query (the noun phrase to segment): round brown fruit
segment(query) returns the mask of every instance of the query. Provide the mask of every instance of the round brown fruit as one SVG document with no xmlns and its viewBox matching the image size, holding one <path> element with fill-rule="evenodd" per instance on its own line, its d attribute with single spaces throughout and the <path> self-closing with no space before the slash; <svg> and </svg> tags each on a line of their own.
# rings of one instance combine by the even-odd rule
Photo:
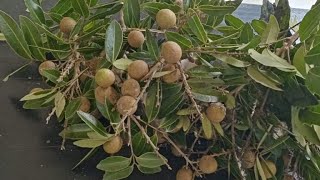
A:
<svg viewBox="0 0 320 180">
<path fill-rule="evenodd" d="M 61 21 L 60 22 L 60 31 L 66 34 L 72 33 L 71 32 L 74 28 L 76 26 L 76 22 L 73 18 L 69 17 L 63 17 Z"/>
<path fill-rule="evenodd" d="M 138 82 L 134 79 L 129 79 L 123 82 L 125 83 L 122 84 L 121 91 L 122 95 L 125 95 L 135 97 L 135 98 L 139 96 L 140 92 L 140 86 Z"/>
<path fill-rule="evenodd" d="M 119 98 L 119 96 L 116 90 L 112 87 L 111 86 L 107 88 L 103 88 L 99 86 L 95 88 L 95 98 L 99 103 L 104 104 L 105 104 L 105 100 L 107 99 L 111 104 L 116 104 L 116 103 Z"/>
<path fill-rule="evenodd" d="M 255 161 L 256 157 L 254 152 L 250 150 L 246 150 L 248 151 L 245 151 L 242 157 L 242 165 L 245 169 L 249 169 L 253 167 L 254 167 L 255 163 Z"/>
<path fill-rule="evenodd" d="M 158 25 L 159 26 L 163 29 L 167 29 L 175 27 L 176 23 L 176 16 L 174 12 L 169 9 L 161 9 L 156 15 L 156 21 Z"/>
<path fill-rule="evenodd" d="M 103 69 L 99 69 L 96 73 L 95 78 L 96 83 L 100 86 L 104 88 L 106 88 L 112 85 L 115 81 L 115 77 L 114 73 L 110 70 L 105 68 L 101 68 Z"/>
<path fill-rule="evenodd" d="M 118 100 L 117 105 L 117 109 L 120 114 L 125 115 L 131 115 L 135 113 L 137 109 L 137 104 L 135 104 L 136 100 L 136 99 L 130 96 L 123 96 Z"/>
<path fill-rule="evenodd" d="M 56 67 L 55 63 L 51 61 L 45 61 L 43 62 L 39 65 L 39 66 L 38 70 L 41 75 L 43 76 L 44 74 L 44 70 L 46 70 L 55 69 Z"/>
<path fill-rule="evenodd" d="M 275 164 L 271 161 L 267 160 L 267 161 L 261 163 L 262 168 L 264 172 L 266 178 L 268 179 L 273 177 L 273 175 L 274 177 L 277 171 Z"/>
<path fill-rule="evenodd" d="M 141 79 L 148 74 L 149 70 L 149 68 L 147 64 L 147 63 L 142 60 L 137 60 L 133 62 L 128 66 L 128 73 L 130 77 L 136 80 L 140 80 Z"/>
<path fill-rule="evenodd" d="M 123 141 L 121 137 L 119 136 L 115 136 L 111 138 L 112 139 L 103 144 L 103 148 L 106 153 L 110 154 L 114 154 L 118 152 L 119 152 L 123 145 Z"/>
<path fill-rule="evenodd" d="M 162 56 L 168 64 L 174 64 L 181 60 L 182 54 L 182 50 L 180 46 L 176 43 L 172 41 L 168 41 L 164 43 L 163 42 L 161 49 L 161 54 Z"/>
<path fill-rule="evenodd" d="M 178 171 L 176 175 L 176 180 L 193 180 L 193 173 L 191 169 L 184 167 L 179 170 Z"/>
<path fill-rule="evenodd" d="M 177 70 L 173 64 L 167 64 L 163 69 L 163 71 L 172 71 L 171 73 L 167 74 L 162 77 L 163 81 L 167 83 L 174 83 L 178 81 L 180 79 L 181 75 L 180 71 L 178 69 Z"/>
<path fill-rule="evenodd" d="M 83 111 L 84 112 L 89 112 L 91 105 L 91 104 L 88 98 L 87 98 L 83 96 L 80 98 L 80 106 L 79 110 Z"/>
<path fill-rule="evenodd" d="M 213 103 L 215 104 L 211 104 L 206 110 L 206 114 L 209 120 L 214 123 L 219 123 L 225 118 L 226 114 L 226 109 L 224 105 L 220 103 Z"/>
<path fill-rule="evenodd" d="M 208 174 L 214 173 L 217 169 L 218 168 L 218 164 L 214 157 L 207 155 L 204 156 L 203 155 L 199 162 L 199 168 L 203 173 Z"/>
<path fill-rule="evenodd" d="M 128 35 L 128 42 L 131 47 L 138 48 L 142 46 L 145 40 L 143 33 L 139 31 L 133 30 L 135 31 L 131 31 Z"/>
<path fill-rule="evenodd" d="M 31 91 L 30 89 L 30 93 L 35 93 L 40 91 L 44 91 L 43 90 L 42 88 L 33 88 Z"/>
</svg>

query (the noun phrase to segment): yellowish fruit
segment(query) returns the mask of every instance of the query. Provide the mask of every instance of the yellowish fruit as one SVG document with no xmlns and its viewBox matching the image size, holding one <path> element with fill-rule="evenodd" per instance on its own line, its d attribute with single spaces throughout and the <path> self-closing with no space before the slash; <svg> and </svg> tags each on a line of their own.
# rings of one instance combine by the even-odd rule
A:
<svg viewBox="0 0 320 180">
<path fill-rule="evenodd" d="M 169 9 L 161 9 L 156 15 L 156 21 L 158 25 L 159 26 L 163 29 L 167 29 L 175 27 L 176 23 L 176 16 L 174 12 Z"/>
<path fill-rule="evenodd" d="M 162 77 L 163 81 L 167 83 L 174 83 L 178 81 L 180 79 L 181 75 L 180 71 L 178 69 L 177 70 L 173 64 L 170 64 L 166 65 L 163 69 L 163 71 L 173 71 L 169 74 L 167 74 Z"/>
<path fill-rule="evenodd" d="M 206 174 L 210 174 L 216 172 L 217 168 L 218 168 L 218 164 L 214 157 L 207 155 L 204 156 L 203 155 L 199 162 L 199 168 L 202 172 Z"/>
<path fill-rule="evenodd" d="M 184 167 L 179 170 L 178 171 L 176 175 L 176 180 L 193 180 L 193 173 L 191 169 Z"/>
<path fill-rule="evenodd" d="M 135 113 L 137 109 L 136 99 L 130 96 L 123 96 L 118 100 L 117 105 L 117 109 L 120 114 L 125 115 L 131 115 Z"/>
<path fill-rule="evenodd" d="M 209 120 L 214 123 L 220 123 L 223 119 L 224 121 L 224 119 L 226 115 L 226 109 L 224 105 L 220 103 L 213 103 L 215 104 L 211 104 L 206 110 L 206 114 Z"/>
<path fill-rule="evenodd" d="M 83 96 L 80 98 L 80 106 L 79 110 L 83 111 L 84 112 L 89 112 L 90 110 L 91 104 L 88 98 L 87 98 Z"/>
<path fill-rule="evenodd" d="M 128 66 L 128 73 L 130 77 L 136 80 L 140 80 L 141 79 L 148 74 L 149 70 L 149 68 L 146 62 L 145 62 L 141 60 L 137 60 L 133 62 Z"/>
<path fill-rule="evenodd" d="M 273 175 L 274 177 L 277 171 L 275 164 L 271 161 L 267 160 L 267 161 L 261 163 L 262 168 L 264 172 L 266 178 L 268 179 L 273 177 Z"/>
<path fill-rule="evenodd" d="M 131 47 L 138 48 L 142 46 L 145 40 L 143 33 L 139 31 L 133 30 L 135 31 L 131 31 L 128 35 L 128 42 Z"/>
<path fill-rule="evenodd" d="M 41 88 L 34 88 L 29 92 L 31 93 L 40 92 L 38 91 L 43 91 L 43 89 Z"/>
<path fill-rule="evenodd" d="M 140 88 L 141 90 L 139 83 L 134 79 L 129 79 L 123 82 L 125 83 L 122 84 L 121 91 L 122 95 L 126 95 L 130 96 L 135 97 L 135 98 L 139 96 L 140 92 Z"/>
<path fill-rule="evenodd" d="M 182 54 L 182 50 L 180 46 L 176 43 L 172 41 L 168 41 L 164 43 L 163 42 L 161 49 L 161 54 L 162 56 L 168 64 L 174 64 L 181 60 Z"/>
<path fill-rule="evenodd" d="M 121 137 L 119 136 L 115 136 L 110 140 L 103 144 L 103 148 L 106 153 L 110 154 L 114 154 L 120 151 L 123 145 L 123 141 Z"/>
<path fill-rule="evenodd" d="M 107 88 L 103 88 L 99 86 L 95 88 L 95 98 L 99 103 L 104 104 L 105 104 L 105 100 L 107 99 L 110 103 L 115 104 L 116 104 L 117 100 L 118 100 L 119 96 L 116 90 L 112 87 L 111 86 Z"/>
<path fill-rule="evenodd" d="M 255 161 L 256 157 L 254 152 L 250 150 L 246 150 L 248 151 L 245 151 L 242 157 L 242 165 L 245 169 L 249 169 L 253 167 L 254 167 L 255 163 Z"/>
<path fill-rule="evenodd" d="M 51 61 L 45 61 L 41 63 L 38 68 L 39 72 L 43 77 L 44 74 L 44 70 L 46 70 L 55 69 L 56 67 L 55 63 Z"/>
<path fill-rule="evenodd" d="M 95 78 L 95 82 L 100 86 L 104 88 L 106 88 L 112 85 L 115 81 L 115 77 L 114 73 L 111 70 L 104 68 L 100 69 L 96 72 Z"/>
<path fill-rule="evenodd" d="M 60 22 L 60 31 L 66 34 L 67 34 L 71 33 L 74 28 L 76 25 L 76 21 L 70 17 L 63 17 L 61 21 Z"/>
</svg>

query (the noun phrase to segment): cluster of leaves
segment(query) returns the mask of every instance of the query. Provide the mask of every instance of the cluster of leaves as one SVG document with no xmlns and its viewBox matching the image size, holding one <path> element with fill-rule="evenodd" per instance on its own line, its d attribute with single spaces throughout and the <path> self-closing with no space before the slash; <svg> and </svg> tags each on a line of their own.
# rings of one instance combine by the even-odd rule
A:
<svg viewBox="0 0 320 180">
<path fill-rule="evenodd" d="M 292 175 L 315 180 L 320 172 L 320 156 L 319 152 L 320 140 L 320 110 L 319 106 L 320 86 L 320 29 L 320 3 L 316 3 L 302 21 L 298 32 L 289 37 L 282 37 L 277 19 L 272 15 L 269 22 L 258 20 L 246 23 L 231 14 L 242 1 L 203 0 L 185 1 L 181 5 L 169 0 L 162 0 L 149 2 L 145 0 L 129 0 L 101 3 L 97 0 L 61 0 L 46 13 L 38 0 L 24 0 L 31 17 L 21 16 L 19 26 L 6 12 L 0 11 L 0 29 L 9 45 L 19 56 L 32 61 L 40 62 L 52 59 L 58 66 L 54 69 L 44 70 L 42 75 L 49 87 L 44 90 L 35 91 L 22 98 L 25 109 L 53 108 L 47 120 L 55 113 L 65 129 L 59 134 L 63 137 L 63 144 L 66 139 L 75 140 L 74 145 L 92 149 L 81 162 L 94 153 L 96 148 L 106 143 L 115 135 L 121 135 L 132 151 L 131 157 L 111 156 L 98 163 L 97 168 L 106 172 L 104 179 L 123 179 L 131 174 L 135 166 L 142 172 L 148 174 L 159 173 L 163 164 L 170 168 L 165 157 L 160 154 L 157 146 L 162 141 L 176 149 L 198 176 L 202 174 L 194 162 L 205 153 L 215 156 L 221 169 L 227 169 L 230 175 L 237 179 L 266 179 L 263 163 L 267 160 L 273 161 L 277 167 L 277 172 L 272 178 L 283 179 L 285 175 Z M 125 75 L 129 65 L 134 59 L 144 60 L 151 67 L 161 62 L 160 48 L 163 41 L 174 41 L 183 49 L 183 59 L 193 66 L 184 70 L 181 82 L 168 84 L 161 81 L 161 77 L 169 73 L 156 70 L 153 77 L 142 83 L 146 89 L 146 93 L 139 105 L 139 109 L 134 116 L 121 116 L 115 109 L 114 105 L 107 100 L 103 105 L 95 100 L 94 91 L 96 84 L 93 77 L 96 69 L 109 68 L 121 75 Z M 177 28 L 166 30 L 158 29 L 155 21 L 157 12 L 162 9 L 171 9 L 177 16 Z M 205 109 L 209 103 L 222 102 L 227 109 L 227 115 L 222 123 L 211 123 L 206 116 Z M 143 31 L 147 41 L 139 48 L 131 48 L 127 42 L 127 35 L 132 30 Z M 72 17 L 77 23 L 70 34 L 66 35 L 59 31 L 59 24 L 63 17 Z M 252 150 L 255 155 L 255 166 L 251 169 L 245 169 L 241 166 L 243 151 Z M 91 101 L 90 113 L 79 111 L 81 107 L 81 97 L 85 97 Z M 99 121 L 96 115 L 98 111 L 104 118 Z M 98 60 L 94 67 L 90 66 L 94 60 Z M 116 84 L 115 90 L 119 91 L 120 86 Z M 120 21 L 115 20 L 120 13 Z M 300 37 L 300 43 L 295 42 Z"/>
</svg>

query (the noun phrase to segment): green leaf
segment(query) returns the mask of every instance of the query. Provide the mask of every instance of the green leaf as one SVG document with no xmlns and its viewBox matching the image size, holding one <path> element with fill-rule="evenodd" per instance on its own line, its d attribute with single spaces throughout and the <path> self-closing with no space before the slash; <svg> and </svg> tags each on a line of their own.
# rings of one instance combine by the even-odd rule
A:
<svg viewBox="0 0 320 180">
<path fill-rule="evenodd" d="M 160 107 L 160 112 L 159 110 L 158 118 L 162 118 L 169 115 L 177 110 L 180 105 L 181 105 L 184 100 L 183 93 L 179 93 L 177 94 L 173 94 L 169 97 L 165 98 L 164 96 L 162 99 L 162 101 Z M 162 91 L 162 94 L 165 95 L 166 94 L 165 91 Z"/>
<path fill-rule="evenodd" d="M 78 166 L 82 164 L 82 162 L 83 162 L 92 156 L 97 150 L 97 148 L 93 148 L 78 162 L 72 169 L 72 170 L 76 169 Z"/>
<path fill-rule="evenodd" d="M 92 7 L 96 5 L 99 1 L 100 0 L 86 0 L 89 7 Z"/>
<path fill-rule="evenodd" d="M 248 62 L 242 61 L 235 58 L 231 56 L 220 54 L 213 54 L 214 57 L 230 65 L 237 67 L 245 67 L 250 66 L 250 63 Z"/>
<path fill-rule="evenodd" d="M 253 30 L 250 24 L 248 23 L 246 23 L 243 27 L 240 33 L 240 42 L 243 43 L 247 43 L 251 41 L 254 36 Z"/>
<path fill-rule="evenodd" d="M 188 25 L 192 32 L 193 33 L 197 36 L 198 39 L 204 43 L 206 43 L 208 39 L 207 34 L 201 22 L 199 17 L 196 15 L 193 16 L 189 19 L 187 23 L 188 23 Z"/>
<path fill-rule="evenodd" d="M 4 12 L 0 10 L 0 29 L 1 31 L 4 35 L 6 39 L 6 41 L 13 50 L 20 56 L 27 59 L 33 59 L 27 43 L 21 30 L 17 24 L 14 20 L 14 19 Z"/>
<path fill-rule="evenodd" d="M 38 23 L 42 24 L 46 24 L 46 22 L 43 10 L 42 10 L 41 6 L 39 6 L 36 2 L 35 4 L 34 0 L 24 0 L 25 4 L 29 11 L 32 19 L 36 21 Z"/>
<path fill-rule="evenodd" d="M 223 137 L 224 137 L 224 131 L 220 123 L 212 123 L 217 132 Z"/>
<path fill-rule="evenodd" d="M 157 61 L 159 57 L 160 52 L 159 49 L 156 38 L 153 36 L 149 30 L 147 30 L 146 33 L 146 42 L 147 48 L 149 52 L 149 53 L 154 61 Z"/>
<path fill-rule="evenodd" d="M 262 155 L 272 152 L 272 150 L 273 150 L 279 146 L 287 141 L 290 137 L 288 136 L 284 136 L 280 138 L 279 138 L 274 142 L 270 145 L 264 149 L 263 150 L 261 153 Z"/>
<path fill-rule="evenodd" d="M 267 25 L 267 23 L 265 21 L 261 20 L 253 20 L 251 23 L 251 25 L 256 32 L 260 35 L 261 35 L 265 32 Z"/>
<path fill-rule="evenodd" d="M 258 169 L 259 174 L 262 180 L 267 180 L 266 175 L 265 177 L 264 169 L 263 169 L 259 158 L 257 155 L 256 160 L 256 165 Z"/>
<path fill-rule="evenodd" d="M 154 152 L 148 152 L 136 158 L 137 163 L 141 166 L 149 168 L 154 168 L 159 167 L 165 164 L 167 160 L 163 157 L 164 156 L 160 157 Z"/>
<path fill-rule="evenodd" d="M 58 80 L 61 74 L 62 73 L 58 70 L 54 69 L 47 69 L 49 70 L 44 70 L 43 72 L 43 76 L 49 80 L 50 81 L 56 84 L 57 84 L 57 80 Z"/>
<path fill-rule="evenodd" d="M 122 47 L 123 37 L 122 29 L 121 29 L 120 25 L 116 20 L 112 21 L 108 28 L 107 27 L 105 38 L 105 48 L 107 60 L 110 62 L 112 62 L 116 60 L 119 54 Z"/>
<path fill-rule="evenodd" d="M 293 64 L 300 73 L 305 77 L 307 74 L 307 68 L 305 62 L 305 58 L 306 54 L 305 50 L 305 46 L 302 45 L 296 52 L 293 60 Z"/>
<path fill-rule="evenodd" d="M 155 174 L 161 172 L 161 167 L 150 168 L 146 167 L 144 167 L 139 165 L 137 166 L 139 170 L 139 171 L 143 173 L 144 174 Z"/>
<path fill-rule="evenodd" d="M 84 140 L 80 140 L 73 142 L 73 144 L 79 147 L 86 148 L 94 148 L 98 147 L 102 145 L 106 142 L 106 140 L 98 139 L 82 139 Z"/>
<path fill-rule="evenodd" d="M 75 98 L 77 99 L 72 99 L 68 104 L 66 107 L 65 114 L 65 119 L 70 119 L 75 116 L 77 109 L 78 111 L 81 105 L 81 99 L 79 98 Z"/>
<path fill-rule="evenodd" d="M 277 41 L 279 32 L 280 32 L 280 28 L 277 20 L 275 16 L 271 15 L 269 21 L 269 22 L 264 30 L 264 31 L 261 36 L 261 44 L 269 44 L 273 43 Z"/>
<path fill-rule="evenodd" d="M 205 113 L 202 113 L 203 118 L 201 120 L 203 130 L 204 134 L 204 135 L 206 138 L 207 139 L 211 139 L 213 136 L 213 132 L 212 125 L 210 121 L 207 117 Z"/>
<path fill-rule="evenodd" d="M 242 20 L 230 14 L 226 14 L 228 15 L 225 15 L 225 20 L 226 24 L 235 28 L 238 29 L 244 26 L 245 24 Z"/>
<path fill-rule="evenodd" d="M 90 20 L 105 19 L 107 16 L 112 15 L 118 12 L 122 9 L 123 5 L 123 3 L 115 2 L 108 4 L 102 8 L 98 8 L 97 11 L 88 19 Z"/>
<path fill-rule="evenodd" d="M 316 68 L 312 68 L 308 73 L 306 77 L 306 84 L 307 86 L 310 90 L 311 91 L 319 95 L 320 95 L 320 67 L 314 67 Z"/>
<path fill-rule="evenodd" d="M 277 86 L 277 83 L 271 80 L 263 74 L 260 71 L 256 66 L 250 66 L 249 68 L 248 66 L 247 72 L 250 77 L 258 83 L 259 83 L 274 90 L 281 91 L 283 90 Z"/>
<path fill-rule="evenodd" d="M 102 136 L 107 137 L 108 137 L 108 138 L 112 136 L 111 134 L 108 134 L 104 127 L 95 117 L 90 114 L 80 111 L 77 111 L 78 116 L 93 130 Z"/>
<path fill-rule="evenodd" d="M 173 41 L 180 45 L 181 48 L 183 49 L 187 49 L 192 47 L 192 43 L 190 39 L 186 38 L 187 37 L 183 36 L 176 32 L 166 31 L 165 34 L 168 41 Z"/>
<path fill-rule="evenodd" d="M 46 97 L 54 93 L 56 91 L 54 90 L 48 89 L 50 90 L 47 90 L 39 91 L 28 94 L 22 98 L 21 99 L 20 101 L 24 101 L 38 99 Z"/>
<path fill-rule="evenodd" d="M 307 13 L 304 17 L 299 27 L 299 33 L 301 41 L 303 41 L 310 37 L 315 30 L 317 30 L 317 26 L 319 25 L 320 19 L 319 13 L 320 11 L 320 3 L 319 3 L 316 5 L 309 11 Z"/>
<path fill-rule="evenodd" d="M 113 66 L 117 68 L 118 69 L 123 70 L 127 70 L 129 65 L 133 62 L 133 61 L 129 59 L 128 59 L 123 58 L 119 59 L 113 62 Z"/>
<path fill-rule="evenodd" d="M 176 113 L 177 115 L 182 116 L 196 114 L 197 112 L 196 108 L 192 107 L 188 107 L 190 108 L 181 109 Z"/>
<path fill-rule="evenodd" d="M 139 0 L 124 0 L 124 6 L 123 10 L 124 14 L 124 21 L 126 25 L 127 26 L 133 28 L 138 28 L 140 23 L 140 4 Z"/>
<path fill-rule="evenodd" d="M 3 33 L 0 33 L 0 41 L 6 41 L 5 37 Z"/>
<path fill-rule="evenodd" d="M 108 172 L 116 172 L 124 169 L 128 167 L 130 167 L 129 166 L 131 162 L 131 158 L 129 158 L 121 156 L 111 156 L 99 162 L 100 163 L 96 166 L 97 168 L 97 169 Z"/>
<path fill-rule="evenodd" d="M 83 123 L 79 124 L 73 124 L 65 129 L 59 133 L 59 136 L 64 137 L 67 139 L 71 139 L 75 140 L 82 139 L 87 139 L 89 138 L 87 134 L 89 133 L 87 132 L 93 132 L 91 128 L 87 125 Z"/>
<path fill-rule="evenodd" d="M 202 5 L 198 7 L 199 10 L 209 15 L 214 16 L 223 16 L 227 14 L 231 14 L 236 8 L 233 6 L 220 6 L 206 5 Z"/>
<path fill-rule="evenodd" d="M 98 109 L 102 115 L 104 117 L 108 120 L 109 120 L 112 125 L 114 124 L 118 124 L 121 120 L 120 115 L 114 108 L 114 107 L 111 102 L 109 102 L 106 98 L 106 103 L 104 104 L 100 104 L 100 103 L 96 101 L 96 104 Z"/>
<path fill-rule="evenodd" d="M 180 6 L 166 3 L 160 2 L 147 2 L 143 4 L 142 5 L 143 9 L 151 16 L 152 16 L 154 19 L 159 10 L 164 9 L 169 9 L 173 11 L 174 13 L 178 13 L 181 9 Z"/>
<path fill-rule="evenodd" d="M 318 66 L 320 66 L 320 44 L 319 44 L 315 46 L 306 54 L 306 56 L 304 58 L 306 63 L 308 64 L 312 64 Z"/>
<path fill-rule="evenodd" d="M 55 14 L 60 14 L 62 16 L 69 11 L 72 7 L 71 0 L 59 0 L 56 5 L 52 8 L 51 8 L 50 12 L 57 13 Z"/>
<path fill-rule="evenodd" d="M 78 42 L 80 42 L 90 38 L 98 32 L 103 29 L 104 29 L 105 26 L 103 25 L 98 25 L 96 26 L 94 27 L 96 28 L 89 29 L 91 30 L 87 32 L 82 35 L 78 38 L 77 39 Z"/>
<path fill-rule="evenodd" d="M 135 134 L 132 139 L 132 147 L 135 155 L 140 155 L 144 152 L 147 141 L 142 133 L 143 132 L 139 132 Z"/>
<path fill-rule="evenodd" d="M 198 93 L 192 92 L 192 96 L 193 94 L 194 99 L 198 100 L 202 102 L 216 102 L 218 101 L 218 97 L 216 96 L 212 96 Z"/>
<path fill-rule="evenodd" d="M 173 114 L 174 115 L 167 116 L 163 119 L 161 121 L 159 127 L 162 128 L 167 128 L 176 123 L 179 119 L 177 115 Z"/>
<path fill-rule="evenodd" d="M 75 26 L 69 36 L 69 39 L 71 39 L 76 35 L 80 33 L 84 26 L 85 22 L 84 18 L 80 18 L 77 22 Z M 80 49 L 79 47 L 78 51 Z"/>
<path fill-rule="evenodd" d="M 106 172 L 104 175 L 103 180 L 117 180 L 124 179 L 130 176 L 130 175 L 133 171 L 134 167 L 132 166 L 130 166 L 122 170 L 115 172 Z"/>
<path fill-rule="evenodd" d="M 65 41 L 49 31 L 50 30 L 46 29 L 47 28 L 37 23 L 35 23 L 36 26 L 40 32 L 40 33 L 44 33 L 48 36 L 57 41 L 60 43 L 65 44 L 67 44 Z"/>
<path fill-rule="evenodd" d="M 55 96 L 55 110 L 57 117 L 61 117 L 60 116 L 62 113 L 64 109 L 66 104 L 66 100 L 64 94 L 63 94 L 59 91 L 58 91 Z"/>
<path fill-rule="evenodd" d="M 145 108 L 145 112 L 148 120 L 148 123 L 152 122 L 157 116 L 160 110 L 161 96 L 162 91 L 161 90 L 161 84 L 158 82 L 156 82 L 151 85 L 147 93 Z"/>
<path fill-rule="evenodd" d="M 85 0 L 71 0 L 71 3 L 74 10 L 82 16 L 87 17 L 89 16 L 89 11 L 88 6 Z"/>
</svg>

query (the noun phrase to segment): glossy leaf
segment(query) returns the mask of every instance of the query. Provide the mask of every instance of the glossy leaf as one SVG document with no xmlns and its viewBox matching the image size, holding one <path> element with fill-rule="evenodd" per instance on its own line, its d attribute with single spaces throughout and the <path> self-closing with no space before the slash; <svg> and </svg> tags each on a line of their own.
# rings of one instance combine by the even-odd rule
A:
<svg viewBox="0 0 320 180">
<path fill-rule="evenodd" d="M 91 20 L 104 19 L 108 16 L 114 14 L 118 12 L 122 9 L 123 5 L 123 3 L 115 2 L 117 3 L 111 3 L 113 4 L 109 3 L 113 6 L 106 6 L 103 8 L 98 8 L 97 11 L 88 19 Z"/>
<path fill-rule="evenodd" d="M 199 10 L 209 15 L 214 16 L 223 16 L 227 14 L 231 14 L 236 8 L 232 6 L 220 6 L 206 5 L 202 5 L 198 7 Z"/>
<path fill-rule="evenodd" d="M 320 83 L 316 83 L 320 81 L 320 67 L 314 67 L 316 68 L 312 68 L 308 73 L 306 77 L 306 84 L 309 89 L 313 92 L 319 95 L 320 95 Z"/>
<path fill-rule="evenodd" d="M 99 162 L 98 166 L 97 164 L 97 169 L 108 172 L 116 172 L 124 169 L 128 167 L 130 167 L 129 166 L 131 162 L 131 158 L 129 158 L 121 156 L 111 156 Z"/>
<path fill-rule="evenodd" d="M 299 27 L 299 34 L 302 41 L 306 40 L 317 28 L 317 27 L 319 24 L 320 18 L 319 14 L 320 10 L 320 5 L 319 3 L 313 7 L 304 17 Z"/>
<path fill-rule="evenodd" d="M 318 66 L 320 66 L 320 44 L 319 44 L 315 46 L 306 54 L 306 56 L 304 58 L 306 63 L 311 64 Z"/>
<path fill-rule="evenodd" d="M 153 121 L 157 116 L 160 110 L 161 100 L 161 93 L 162 93 L 161 89 L 161 85 L 159 82 L 155 82 L 157 83 L 152 84 L 148 90 L 147 97 L 146 96 L 145 112 L 149 123 Z"/>
<path fill-rule="evenodd" d="M 263 34 L 267 26 L 267 23 L 265 21 L 261 20 L 253 20 L 251 23 L 251 25 L 258 34 L 261 35 Z"/>
<path fill-rule="evenodd" d="M 240 42 L 243 43 L 247 43 L 251 41 L 254 36 L 253 30 L 250 24 L 248 23 L 246 23 L 241 30 L 240 35 Z"/>
<path fill-rule="evenodd" d="M 120 59 L 119 59 L 113 62 L 113 66 L 117 68 L 118 69 L 123 70 L 127 70 L 128 67 L 133 61 L 129 59 L 122 58 Z"/>
<path fill-rule="evenodd" d="M 139 132 L 137 133 L 133 136 L 132 141 L 133 150 L 135 155 L 140 155 L 144 152 L 145 148 L 147 142 L 143 134 L 141 133 L 143 132 Z"/>
<path fill-rule="evenodd" d="M 73 142 L 73 144 L 79 147 L 86 148 L 94 148 L 98 147 L 102 145 L 106 142 L 106 140 L 96 139 L 82 139 L 84 140 L 80 140 Z"/>
<path fill-rule="evenodd" d="M 226 14 L 228 15 L 225 15 L 225 21 L 227 25 L 232 26 L 235 28 L 239 29 L 240 28 L 246 24 L 240 19 L 230 14 Z"/>
<path fill-rule="evenodd" d="M 59 91 L 58 91 L 55 96 L 55 108 L 56 108 L 55 110 L 57 117 L 61 117 L 60 116 L 62 113 L 65 107 L 66 103 L 65 95 L 63 94 Z"/>
<path fill-rule="evenodd" d="M 180 45 L 181 48 L 183 49 L 187 49 L 192 47 L 192 43 L 189 39 L 184 36 L 180 35 L 180 34 L 175 32 L 167 31 L 165 34 L 168 41 L 173 41 Z"/>
<path fill-rule="evenodd" d="M 81 15 L 85 17 L 88 17 L 89 15 L 89 11 L 88 6 L 85 0 L 71 0 L 71 3 L 74 10 Z"/>
<path fill-rule="evenodd" d="M 261 36 L 261 44 L 269 44 L 273 43 L 277 41 L 279 32 L 280 32 L 280 28 L 277 20 L 275 16 L 271 15 L 269 21 L 269 22 L 266 27 Z"/>
<path fill-rule="evenodd" d="M 139 0 L 125 0 L 124 3 L 124 9 L 123 7 L 124 15 L 124 21 L 126 25 L 127 26 L 133 28 L 138 28 L 140 23 L 140 4 Z"/>
<path fill-rule="evenodd" d="M 65 115 L 65 119 L 71 119 L 76 113 L 79 109 L 81 105 L 81 99 L 79 98 L 75 98 L 77 99 L 71 99 L 73 100 L 69 101 L 68 105 L 66 106 Z"/>
<path fill-rule="evenodd" d="M 78 116 L 93 130 L 102 136 L 107 137 L 111 137 L 112 135 L 107 133 L 107 132 L 103 126 L 95 117 L 90 114 L 89 114 L 81 111 L 77 111 Z"/>
<path fill-rule="evenodd" d="M 250 77 L 258 83 L 259 83 L 274 90 L 281 91 L 283 90 L 277 86 L 277 83 L 271 80 L 263 74 L 260 72 L 258 68 L 254 66 L 250 66 L 249 68 L 248 66 L 247 72 Z"/>
<path fill-rule="evenodd" d="M 159 57 L 160 53 L 160 51 L 157 43 L 157 39 L 153 36 L 149 30 L 147 30 L 146 33 L 146 43 L 149 53 L 154 61 L 157 61 Z"/>
<path fill-rule="evenodd" d="M 42 24 L 46 24 L 46 21 L 43 10 L 42 10 L 41 6 L 34 2 L 34 0 L 24 0 L 25 4 L 29 11 L 32 19 L 36 21 L 38 23 Z"/>
<path fill-rule="evenodd" d="M 107 27 L 105 38 L 105 48 L 107 60 L 110 62 L 114 62 L 117 58 L 119 54 L 122 47 L 123 37 L 122 30 L 119 23 L 118 22 L 114 20 L 115 21 L 112 21 L 108 28 Z"/>
<path fill-rule="evenodd" d="M 188 25 L 192 32 L 196 35 L 198 39 L 204 43 L 206 43 L 208 39 L 207 34 L 201 22 L 199 17 L 196 15 L 192 16 L 188 21 Z"/>
<path fill-rule="evenodd" d="M 220 54 L 213 54 L 214 57 L 230 65 L 237 67 L 245 67 L 250 66 L 250 63 L 248 62 L 242 61 L 235 58 L 231 56 Z"/>
<path fill-rule="evenodd" d="M 104 175 L 103 180 L 117 180 L 124 179 L 130 176 L 130 175 L 133 171 L 134 167 L 132 166 L 130 166 L 126 168 L 116 172 L 106 172 Z"/>
<path fill-rule="evenodd" d="M 154 168 L 159 167 L 165 164 L 166 162 L 161 158 L 166 159 L 162 156 L 163 157 L 159 157 L 155 152 L 149 152 L 144 154 L 143 154 L 140 156 L 136 158 L 137 163 L 141 166 L 149 168 Z"/>
</svg>

